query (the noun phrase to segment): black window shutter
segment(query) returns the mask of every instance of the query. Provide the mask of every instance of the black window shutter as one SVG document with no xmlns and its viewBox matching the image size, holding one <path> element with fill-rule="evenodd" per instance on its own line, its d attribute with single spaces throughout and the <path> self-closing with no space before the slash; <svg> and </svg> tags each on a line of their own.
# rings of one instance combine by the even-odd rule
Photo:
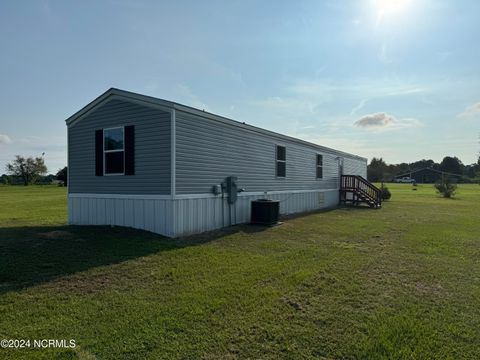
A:
<svg viewBox="0 0 480 360">
<path fill-rule="evenodd" d="M 95 175 L 98 176 L 103 176 L 103 131 L 101 128 L 100 130 L 96 130 L 95 135 Z"/>
<path fill-rule="evenodd" d="M 125 134 L 124 132 L 125 140 L 125 175 L 134 175 L 135 165 L 135 158 L 134 151 L 135 145 L 134 124 L 129 126 L 125 126 Z"/>
</svg>

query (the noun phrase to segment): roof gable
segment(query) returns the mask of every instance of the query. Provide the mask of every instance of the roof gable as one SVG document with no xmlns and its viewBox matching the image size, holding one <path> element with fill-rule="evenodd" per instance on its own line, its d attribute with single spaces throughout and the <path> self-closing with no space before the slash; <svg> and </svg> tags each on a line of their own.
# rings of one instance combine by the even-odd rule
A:
<svg viewBox="0 0 480 360">
<path fill-rule="evenodd" d="M 173 108 L 173 103 L 163 100 L 147 96 L 120 90 L 115 88 L 111 88 L 71 116 L 65 120 L 68 127 L 73 126 L 89 114 L 109 102 L 116 99 L 139 104 L 160 109 L 166 111 L 171 111 Z"/>
</svg>

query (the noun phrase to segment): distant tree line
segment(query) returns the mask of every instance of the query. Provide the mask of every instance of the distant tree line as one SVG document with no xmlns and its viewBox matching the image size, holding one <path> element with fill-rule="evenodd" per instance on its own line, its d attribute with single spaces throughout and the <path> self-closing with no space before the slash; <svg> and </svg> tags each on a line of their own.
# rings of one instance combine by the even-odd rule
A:
<svg viewBox="0 0 480 360">
<path fill-rule="evenodd" d="M 476 164 L 464 165 L 460 159 L 454 156 L 447 156 L 439 163 L 434 162 L 436 161 L 423 159 L 412 163 L 388 164 L 381 158 L 373 158 L 367 168 L 367 175 L 369 180 L 374 182 L 391 181 L 395 179 L 398 175 L 407 174 L 414 171 L 426 168 L 430 168 L 436 170 L 448 173 L 461 175 L 461 182 L 465 182 L 469 183 L 474 182 L 478 182 L 480 178 L 480 156 Z"/>
<path fill-rule="evenodd" d="M 33 184 L 53 184 L 55 183 L 59 185 L 67 186 L 67 167 L 58 170 L 56 174 L 47 174 L 47 168 L 44 162 L 43 155 L 42 153 L 42 157 L 25 157 L 18 155 L 14 157 L 16 158 L 9 163 L 5 167 L 7 173 L 0 176 L 0 184 L 19 185 L 23 185 L 25 186 Z"/>
</svg>

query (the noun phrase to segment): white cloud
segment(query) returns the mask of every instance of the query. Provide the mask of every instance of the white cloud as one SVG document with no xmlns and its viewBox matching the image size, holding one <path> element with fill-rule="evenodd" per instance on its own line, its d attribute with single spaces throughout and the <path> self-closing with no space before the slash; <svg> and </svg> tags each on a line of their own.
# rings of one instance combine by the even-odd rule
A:
<svg viewBox="0 0 480 360">
<path fill-rule="evenodd" d="M 350 115 L 356 115 L 358 111 L 362 109 L 366 104 L 368 100 L 366 99 L 362 99 L 359 104 L 352 109 Z"/>
<path fill-rule="evenodd" d="M 395 122 L 395 118 L 392 116 L 385 113 L 376 113 L 372 114 L 366 115 L 362 117 L 354 123 L 355 126 L 368 128 L 369 127 L 384 127 L 389 125 Z"/>
<path fill-rule="evenodd" d="M 370 130 L 376 131 L 395 130 L 406 128 L 416 127 L 420 125 L 420 123 L 418 120 L 411 118 L 397 119 L 392 115 L 382 112 L 377 113 L 365 115 L 353 123 L 354 126 Z"/>
<path fill-rule="evenodd" d="M 430 92 L 429 88 L 418 84 L 402 81 L 397 78 L 367 79 L 363 78 L 355 79 L 346 83 L 334 82 L 329 79 L 319 79 L 289 78 L 285 87 L 279 91 L 281 95 L 242 101 L 243 105 L 234 110 L 230 110 L 230 117 L 255 125 L 295 136 L 299 136 L 307 132 L 322 133 L 339 131 L 343 133 L 348 126 L 353 131 L 356 131 L 350 126 L 360 116 L 359 112 L 369 103 L 381 99 L 415 96 Z M 375 130 L 382 131 L 415 126 L 420 123 L 414 119 L 403 119 L 392 123 L 387 127 L 380 127 Z M 315 128 L 303 129 L 304 126 L 314 126 Z"/>
<path fill-rule="evenodd" d="M 479 116 L 480 116 L 480 101 L 478 102 L 473 104 L 466 107 L 466 108 L 462 113 L 458 114 L 458 117 L 465 118 L 473 118 Z"/>
<path fill-rule="evenodd" d="M 370 79 L 360 78 L 344 83 L 333 83 L 329 80 L 324 80 L 296 79 L 285 89 L 294 97 L 305 99 L 307 98 L 314 101 L 318 104 L 328 103 L 333 101 L 338 98 L 358 100 L 360 93 L 364 99 L 372 100 L 389 97 L 402 96 L 409 96 L 419 94 L 425 94 L 430 92 L 429 87 L 418 84 L 401 81 L 395 78 L 388 78 Z"/>
<path fill-rule="evenodd" d="M 307 125 L 305 126 L 299 126 L 299 130 L 306 130 L 315 129 L 315 126 L 311 125 Z"/>
<path fill-rule="evenodd" d="M 0 145 L 4 144 L 8 144 L 12 142 L 12 141 L 9 136 L 4 134 L 0 134 Z"/>
</svg>

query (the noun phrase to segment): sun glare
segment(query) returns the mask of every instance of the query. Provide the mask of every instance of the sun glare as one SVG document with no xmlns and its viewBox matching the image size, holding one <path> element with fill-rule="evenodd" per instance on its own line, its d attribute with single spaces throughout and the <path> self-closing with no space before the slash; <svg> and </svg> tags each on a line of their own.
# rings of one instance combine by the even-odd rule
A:
<svg viewBox="0 0 480 360">
<path fill-rule="evenodd" d="M 391 16 L 395 16 L 399 15 L 407 9 L 412 1 L 413 0 L 373 0 L 373 4 L 376 11 L 377 21 L 377 25 L 383 21 L 385 17 Z"/>
</svg>

